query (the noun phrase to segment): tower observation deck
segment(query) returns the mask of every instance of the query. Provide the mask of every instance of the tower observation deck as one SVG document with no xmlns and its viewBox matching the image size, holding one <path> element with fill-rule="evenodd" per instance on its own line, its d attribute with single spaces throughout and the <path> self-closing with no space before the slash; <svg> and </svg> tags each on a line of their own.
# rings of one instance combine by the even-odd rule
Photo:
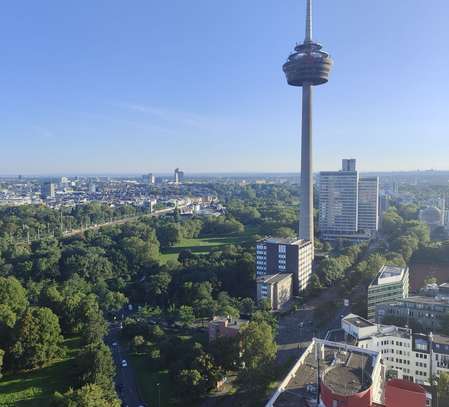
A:
<svg viewBox="0 0 449 407">
<path fill-rule="evenodd" d="M 303 43 L 296 46 L 293 53 L 289 56 L 287 61 L 282 67 L 289 85 L 298 87 L 302 87 L 302 124 L 301 147 L 301 196 L 300 209 L 299 238 L 314 242 L 313 210 L 313 187 L 312 144 L 312 87 L 327 83 L 333 62 L 328 53 L 322 51 L 322 46 L 312 40 L 312 0 L 307 0 L 306 33 L 305 38 Z"/>
</svg>

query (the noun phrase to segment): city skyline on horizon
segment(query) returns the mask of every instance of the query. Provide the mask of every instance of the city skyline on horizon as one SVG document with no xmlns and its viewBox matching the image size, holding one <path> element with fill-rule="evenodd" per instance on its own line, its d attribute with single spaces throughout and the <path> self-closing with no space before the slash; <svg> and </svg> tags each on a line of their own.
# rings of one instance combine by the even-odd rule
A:
<svg viewBox="0 0 449 407">
<path fill-rule="evenodd" d="M 48 0 L 38 5 L 8 4 L 2 18 L 2 46 L 5 56 L 0 115 L 0 136 L 4 152 L 0 165 L 0 174 L 7 175 L 141 173 L 170 173 L 174 162 L 187 173 L 299 173 L 299 140 L 298 93 L 287 86 L 279 66 L 296 40 L 300 42 L 303 36 L 303 1 L 289 0 L 284 4 L 240 4 L 235 0 L 223 7 L 202 1 L 190 7 L 177 0 L 173 7 L 140 1 L 127 8 L 94 2 L 90 8 L 58 5 Z M 339 5 L 322 0 L 315 2 L 316 26 L 319 39 L 339 62 L 325 91 L 317 90 L 315 109 L 315 172 L 337 167 L 342 157 L 357 157 L 361 172 L 386 172 L 426 170 L 449 170 L 444 147 L 449 129 L 445 109 L 449 83 L 434 80 L 441 77 L 449 64 L 449 57 L 442 52 L 449 29 L 443 17 L 449 5 L 441 0 L 426 4 L 413 0 L 405 6 L 381 0 L 369 6 L 350 0 Z M 425 25 L 426 37 L 414 28 Z M 176 69 L 181 59 L 183 70 Z M 429 56 L 422 58 L 423 48 Z"/>
</svg>

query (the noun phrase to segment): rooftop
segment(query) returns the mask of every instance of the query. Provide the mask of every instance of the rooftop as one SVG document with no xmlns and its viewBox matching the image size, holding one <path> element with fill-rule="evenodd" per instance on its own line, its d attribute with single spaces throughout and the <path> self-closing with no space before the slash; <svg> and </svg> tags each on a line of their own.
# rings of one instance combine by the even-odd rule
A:
<svg viewBox="0 0 449 407">
<path fill-rule="evenodd" d="M 299 239 L 295 237 L 296 238 L 293 238 L 271 237 L 271 236 L 263 239 L 259 242 L 262 243 L 280 244 L 289 245 L 298 244 L 302 242 L 303 241 Z"/>
<path fill-rule="evenodd" d="M 407 270 L 407 268 L 400 267 L 388 265 L 383 265 L 376 277 L 370 286 L 382 285 L 386 284 L 399 283 L 403 278 Z"/>
<path fill-rule="evenodd" d="M 375 335 L 371 335 L 377 338 L 388 337 L 394 336 L 394 337 L 406 339 L 410 339 L 411 335 L 411 330 L 407 328 L 399 327 L 392 325 L 378 325 L 378 330 Z"/>
<path fill-rule="evenodd" d="M 392 303 L 390 303 L 387 305 L 399 306 L 405 303 L 427 304 L 428 305 L 444 305 L 449 306 L 449 300 L 446 298 L 437 298 L 425 296 L 411 296 Z"/>
<path fill-rule="evenodd" d="M 248 324 L 249 320 L 233 318 L 225 316 L 215 316 L 208 324 L 219 325 L 223 324 L 227 322 L 227 327 L 230 328 L 239 329 L 243 326 L 247 324 Z"/>
<path fill-rule="evenodd" d="M 275 284 L 276 283 L 288 278 L 289 278 L 293 277 L 291 273 L 280 273 L 278 274 L 261 276 L 257 278 L 257 283 Z"/>
<path fill-rule="evenodd" d="M 449 336 L 440 335 L 436 334 L 433 334 L 433 343 L 445 345 L 449 345 Z"/>
<path fill-rule="evenodd" d="M 312 400 L 316 398 L 318 362 L 322 381 L 333 393 L 341 395 L 353 395 L 365 390 L 371 386 L 374 362 L 379 353 L 369 351 L 338 343 L 314 339 L 294 368 L 286 379 L 285 388 L 282 388 L 279 396 L 274 402 L 273 407 L 307 406 L 307 400 Z M 315 355 L 320 355 L 319 361 Z"/>
<path fill-rule="evenodd" d="M 377 325 L 359 316 L 353 316 L 355 317 L 345 318 L 345 321 L 355 326 L 363 328 L 375 326 Z"/>
</svg>

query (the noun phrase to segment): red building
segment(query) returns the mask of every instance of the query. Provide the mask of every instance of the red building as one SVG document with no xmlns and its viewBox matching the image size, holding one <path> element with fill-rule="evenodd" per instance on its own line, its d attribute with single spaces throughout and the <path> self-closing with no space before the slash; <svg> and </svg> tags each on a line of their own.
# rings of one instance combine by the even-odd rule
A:
<svg viewBox="0 0 449 407">
<path fill-rule="evenodd" d="M 371 387 L 361 392 L 348 395 L 336 394 L 323 383 L 321 383 L 321 400 L 323 404 L 327 407 L 372 407 L 372 392 Z"/>
<path fill-rule="evenodd" d="M 386 384 L 385 393 L 385 403 L 386 407 L 426 407 L 426 392 L 424 388 L 419 385 L 403 380 L 395 379 L 390 381 Z"/>
<path fill-rule="evenodd" d="M 208 329 L 209 337 L 209 341 L 212 341 L 219 337 L 232 337 L 237 336 L 243 326 L 247 325 L 249 321 L 241 319 L 236 319 L 229 317 L 220 317 L 216 316 L 209 322 Z"/>
</svg>

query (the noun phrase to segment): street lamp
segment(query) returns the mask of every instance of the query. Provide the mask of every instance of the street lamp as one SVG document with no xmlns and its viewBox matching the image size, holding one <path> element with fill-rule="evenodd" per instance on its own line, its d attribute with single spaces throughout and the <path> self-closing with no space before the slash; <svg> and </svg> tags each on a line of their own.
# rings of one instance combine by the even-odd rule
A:
<svg viewBox="0 0 449 407">
<path fill-rule="evenodd" d="M 156 383 L 158 395 L 158 407 L 162 406 L 161 405 L 160 398 L 160 383 Z"/>
</svg>

